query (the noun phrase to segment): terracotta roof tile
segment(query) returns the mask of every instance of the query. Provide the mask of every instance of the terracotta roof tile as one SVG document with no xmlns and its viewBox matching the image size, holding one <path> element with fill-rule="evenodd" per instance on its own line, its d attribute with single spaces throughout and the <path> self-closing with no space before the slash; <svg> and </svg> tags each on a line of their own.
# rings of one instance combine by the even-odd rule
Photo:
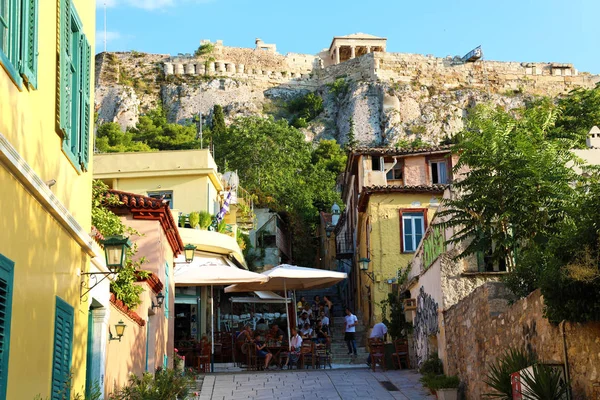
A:
<svg viewBox="0 0 600 400">
<path fill-rule="evenodd" d="M 452 146 L 450 145 L 441 145 L 437 146 L 426 147 L 416 148 L 411 147 L 407 148 L 385 147 L 357 147 L 350 150 L 352 154 L 363 154 L 396 155 L 403 155 L 425 153 L 433 152 L 450 151 Z"/>
<path fill-rule="evenodd" d="M 445 184 L 436 184 L 434 185 L 388 185 L 364 187 L 358 202 L 358 208 L 361 212 L 365 210 L 368 204 L 370 195 L 380 193 L 443 193 L 445 189 L 451 185 Z"/>
</svg>

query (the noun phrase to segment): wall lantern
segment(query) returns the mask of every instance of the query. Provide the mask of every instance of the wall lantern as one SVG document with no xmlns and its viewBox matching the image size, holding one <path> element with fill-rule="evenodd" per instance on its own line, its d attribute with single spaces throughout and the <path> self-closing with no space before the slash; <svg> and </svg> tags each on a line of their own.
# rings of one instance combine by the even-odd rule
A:
<svg viewBox="0 0 600 400">
<path fill-rule="evenodd" d="M 127 237 L 122 236 L 110 236 L 101 242 L 103 244 L 105 252 L 106 264 L 109 270 L 114 271 L 118 270 L 124 267 L 126 254 L 126 248 L 131 248 L 131 243 Z"/>
<path fill-rule="evenodd" d="M 162 293 L 163 292 L 159 292 L 156 297 L 156 299 L 157 303 L 155 305 L 153 301 L 152 303 L 152 309 L 162 307 L 165 297 Z"/>
<path fill-rule="evenodd" d="M 191 244 L 189 244 L 184 247 L 184 249 L 185 259 L 186 263 L 190 263 L 193 261 L 195 253 L 195 251 L 197 247 Z"/>
<path fill-rule="evenodd" d="M 82 277 L 86 275 L 90 275 L 90 280 L 95 280 L 92 286 L 86 279 L 82 279 L 80 285 L 80 298 L 82 299 L 95 287 L 110 275 L 117 274 L 125 265 L 126 261 L 126 249 L 131 248 L 132 244 L 127 237 L 116 235 L 114 236 L 109 236 L 105 239 L 100 241 L 104 248 L 106 265 L 109 271 L 107 272 L 91 272 L 81 273 Z M 95 275 L 104 275 L 102 279 L 98 280 Z"/>
<path fill-rule="evenodd" d="M 115 323 L 115 328 L 116 336 L 113 336 L 111 332 L 109 330 L 109 341 L 116 340 L 120 342 L 123 335 L 126 327 L 125 323 L 121 320 L 116 324 Z"/>
<path fill-rule="evenodd" d="M 368 258 L 361 258 L 359 261 L 359 266 L 360 270 L 366 274 L 371 280 L 373 283 L 374 281 L 374 275 L 372 272 L 368 272 L 369 267 L 369 263 L 372 261 Z"/>
</svg>

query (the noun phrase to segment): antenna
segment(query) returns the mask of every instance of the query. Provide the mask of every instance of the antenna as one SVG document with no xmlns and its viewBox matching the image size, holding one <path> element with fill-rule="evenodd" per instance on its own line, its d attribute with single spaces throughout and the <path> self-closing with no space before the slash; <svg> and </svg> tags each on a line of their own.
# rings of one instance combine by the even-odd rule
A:
<svg viewBox="0 0 600 400">
<path fill-rule="evenodd" d="M 106 13 L 107 5 L 105 0 L 104 2 L 104 51 L 106 54 L 107 48 L 107 20 Z"/>
</svg>

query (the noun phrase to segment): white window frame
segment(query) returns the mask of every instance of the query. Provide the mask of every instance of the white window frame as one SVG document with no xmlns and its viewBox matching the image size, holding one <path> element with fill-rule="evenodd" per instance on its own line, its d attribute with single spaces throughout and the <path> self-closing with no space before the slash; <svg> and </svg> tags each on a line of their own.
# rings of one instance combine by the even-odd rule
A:
<svg viewBox="0 0 600 400">
<path fill-rule="evenodd" d="M 414 253 L 423 238 L 425 234 L 425 213 L 420 211 L 407 211 L 402 214 L 402 253 Z M 412 244 L 412 250 L 407 250 L 406 229 L 406 225 L 405 221 L 411 220 L 411 226 L 414 232 L 410 233 Z M 420 219 L 421 226 L 421 239 L 418 243 L 416 240 L 415 223 Z"/>
<path fill-rule="evenodd" d="M 431 183 L 434 184 L 447 184 L 449 180 L 447 168 L 448 168 L 447 160 L 430 160 L 429 163 L 430 169 Z M 434 162 L 436 165 L 436 170 L 438 178 L 438 182 L 434 182 L 433 179 L 433 167 Z M 444 182 L 440 182 L 440 177 L 442 174 L 441 173 L 443 170 Z M 443 164 L 444 168 L 439 167 Z"/>
</svg>

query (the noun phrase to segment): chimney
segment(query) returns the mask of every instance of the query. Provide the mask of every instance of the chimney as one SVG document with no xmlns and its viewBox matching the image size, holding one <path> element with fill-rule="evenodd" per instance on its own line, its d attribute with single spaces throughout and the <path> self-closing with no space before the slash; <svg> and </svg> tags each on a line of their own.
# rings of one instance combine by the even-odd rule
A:
<svg viewBox="0 0 600 400">
<path fill-rule="evenodd" d="M 600 150 L 600 128 L 597 127 L 599 126 L 594 126 L 589 132 L 587 136 L 586 143 L 587 147 L 590 148 L 599 148 Z"/>
</svg>

